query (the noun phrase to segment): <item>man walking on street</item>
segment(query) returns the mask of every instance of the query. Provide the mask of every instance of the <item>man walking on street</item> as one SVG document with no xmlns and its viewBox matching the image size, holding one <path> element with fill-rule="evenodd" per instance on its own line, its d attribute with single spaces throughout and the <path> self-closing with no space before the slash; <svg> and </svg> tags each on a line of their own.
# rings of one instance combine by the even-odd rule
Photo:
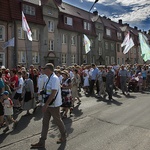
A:
<svg viewBox="0 0 150 150">
<path fill-rule="evenodd" d="M 108 66 L 108 72 L 106 76 L 106 92 L 108 93 L 109 101 L 113 100 L 112 99 L 113 92 L 114 78 L 114 74 L 112 70 L 111 71 L 112 67 L 110 66 Z"/>
<path fill-rule="evenodd" d="M 128 71 L 124 68 L 124 65 L 122 65 L 121 68 L 121 70 L 119 70 L 120 82 L 122 93 L 125 94 L 125 91 L 127 95 L 129 95 L 127 87 Z"/>
<path fill-rule="evenodd" d="M 42 110 L 44 114 L 42 127 L 41 138 L 40 138 L 38 143 L 34 144 L 31 144 L 31 147 L 36 148 L 40 148 L 45 147 L 45 140 L 47 139 L 47 135 L 49 126 L 49 123 L 51 116 L 53 117 L 54 121 L 58 127 L 61 134 L 61 138 L 57 141 L 58 144 L 66 141 L 66 130 L 63 122 L 60 115 L 60 107 L 62 104 L 61 91 L 59 78 L 55 75 L 54 71 L 54 67 L 52 63 L 47 63 L 44 68 L 44 71 L 47 76 L 48 76 L 48 80 L 45 85 L 44 95 L 45 99 L 45 103 L 42 109 Z"/>
</svg>

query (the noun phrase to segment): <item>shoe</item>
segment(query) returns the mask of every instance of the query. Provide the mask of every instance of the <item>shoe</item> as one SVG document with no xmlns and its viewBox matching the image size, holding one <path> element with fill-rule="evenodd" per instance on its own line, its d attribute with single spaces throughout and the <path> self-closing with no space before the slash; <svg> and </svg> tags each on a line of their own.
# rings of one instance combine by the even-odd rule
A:
<svg viewBox="0 0 150 150">
<path fill-rule="evenodd" d="M 35 108 L 34 108 L 32 113 L 34 114 L 37 108 L 36 106 Z"/>
<path fill-rule="evenodd" d="M 63 118 L 67 118 L 67 115 L 65 114 L 61 117 Z"/>
<path fill-rule="evenodd" d="M 73 110 L 73 108 L 70 108 L 70 114 L 72 114 Z"/>
<path fill-rule="evenodd" d="M 15 123 L 14 121 L 13 128 L 14 129 L 15 129 L 18 123 L 18 121 L 16 121 Z"/>
<path fill-rule="evenodd" d="M 9 127 L 8 127 L 4 129 L 3 132 L 3 133 L 7 133 L 5 132 L 9 131 Z"/>
<path fill-rule="evenodd" d="M 45 144 L 38 142 L 39 143 L 31 144 L 32 149 L 33 148 L 45 148 Z"/>
<path fill-rule="evenodd" d="M 61 138 L 59 139 L 58 139 L 56 143 L 59 144 L 60 144 L 66 141 L 66 138 Z"/>
</svg>

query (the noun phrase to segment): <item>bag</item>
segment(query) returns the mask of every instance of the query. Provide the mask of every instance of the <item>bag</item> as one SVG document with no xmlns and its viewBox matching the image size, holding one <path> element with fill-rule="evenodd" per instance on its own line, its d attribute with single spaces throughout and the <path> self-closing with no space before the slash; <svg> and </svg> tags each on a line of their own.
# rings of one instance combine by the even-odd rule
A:
<svg viewBox="0 0 150 150">
<path fill-rule="evenodd" d="M 61 93 L 62 97 L 64 97 L 68 95 L 69 93 L 69 91 L 62 91 Z"/>
<path fill-rule="evenodd" d="M 58 94 L 58 91 L 55 97 L 49 104 L 50 105 L 52 105 L 56 98 Z M 48 99 L 50 95 L 46 95 L 46 97 L 44 97 L 44 102 L 45 104 Z"/>
</svg>

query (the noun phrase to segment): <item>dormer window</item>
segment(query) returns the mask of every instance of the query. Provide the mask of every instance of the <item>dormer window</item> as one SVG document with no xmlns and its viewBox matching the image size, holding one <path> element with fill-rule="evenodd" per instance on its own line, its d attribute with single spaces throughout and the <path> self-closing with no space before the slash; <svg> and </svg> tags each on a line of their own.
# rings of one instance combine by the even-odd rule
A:
<svg viewBox="0 0 150 150">
<path fill-rule="evenodd" d="M 23 12 L 26 14 L 30 15 L 35 16 L 35 7 L 24 4 L 23 5 Z"/>
<path fill-rule="evenodd" d="M 121 40 L 122 38 L 122 34 L 119 32 L 117 32 L 117 38 Z"/>
<path fill-rule="evenodd" d="M 106 35 L 111 37 L 111 30 L 110 29 L 106 29 Z"/>
<path fill-rule="evenodd" d="M 64 19 L 64 23 L 71 26 L 73 25 L 73 19 L 70 17 L 65 16 Z"/>
<path fill-rule="evenodd" d="M 84 30 L 90 30 L 91 28 L 91 24 L 85 21 L 84 22 Z"/>
</svg>

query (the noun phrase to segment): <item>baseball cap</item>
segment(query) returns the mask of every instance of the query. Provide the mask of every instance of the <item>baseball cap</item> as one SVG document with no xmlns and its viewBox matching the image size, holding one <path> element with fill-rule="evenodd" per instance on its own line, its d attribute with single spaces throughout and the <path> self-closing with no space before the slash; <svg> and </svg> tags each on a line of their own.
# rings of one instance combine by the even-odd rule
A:
<svg viewBox="0 0 150 150">
<path fill-rule="evenodd" d="M 9 92 L 7 91 L 3 91 L 5 92 L 1 93 L 1 95 L 9 95 Z"/>
</svg>

